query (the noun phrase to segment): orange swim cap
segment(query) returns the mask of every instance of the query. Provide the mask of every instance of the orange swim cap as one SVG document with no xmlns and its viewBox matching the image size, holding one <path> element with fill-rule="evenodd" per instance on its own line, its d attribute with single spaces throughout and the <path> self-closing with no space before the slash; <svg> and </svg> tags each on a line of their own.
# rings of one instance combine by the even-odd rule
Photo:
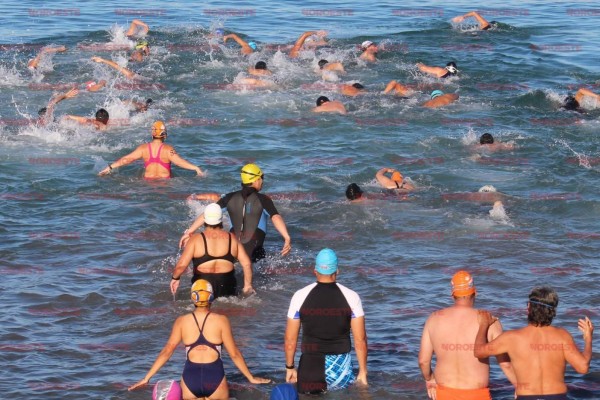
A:
<svg viewBox="0 0 600 400">
<path fill-rule="evenodd" d="M 396 171 L 392 173 L 391 178 L 393 181 L 398 182 L 402 182 L 403 178 L 402 174 L 400 172 Z"/>
<path fill-rule="evenodd" d="M 161 121 L 157 121 L 155 122 L 154 122 L 151 129 L 152 135 L 152 137 L 158 138 L 162 138 L 167 136 L 167 133 L 165 124 Z"/>
<path fill-rule="evenodd" d="M 451 281 L 452 291 L 452 296 L 458 297 L 462 297 L 469 296 L 477 292 L 476 290 L 472 276 L 467 272 L 462 270 L 455 273 Z"/>
</svg>

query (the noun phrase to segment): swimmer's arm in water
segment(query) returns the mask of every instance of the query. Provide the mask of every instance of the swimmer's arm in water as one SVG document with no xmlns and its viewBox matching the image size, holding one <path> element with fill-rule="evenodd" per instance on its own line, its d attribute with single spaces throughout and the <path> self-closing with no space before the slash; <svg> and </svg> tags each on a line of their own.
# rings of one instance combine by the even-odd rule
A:
<svg viewBox="0 0 600 400">
<path fill-rule="evenodd" d="M 298 338 L 301 324 L 299 319 L 294 319 L 288 318 L 285 333 L 284 339 L 285 355 L 285 365 L 290 366 L 295 365 L 294 362 Z M 297 372 L 296 368 L 288 369 L 286 367 L 286 382 L 293 383 L 297 382 Z"/>
<path fill-rule="evenodd" d="M 126 77 L 130 79 L 134 79 L 135 78 L 137 74 L 134 72 L 126 68 L 120 66 L 116 63 L 110 60 L 107 60 L 97 56 L 95 56 L 91 58 L 92 61 L 105 64 L 115 69 Z"/>
<path fill-rule="evenodd" d="M 439 77 L 444 76 L 444 75 L 449 72 L 444 68 L 433 66 L 428 66 L 422 63 L 417 63 L 416 65 L 420 71 L 425 73 Z"/>
<path fill-rule="evenodd" d="M 109 165 L 99 173 L 100 177 L 108 174 L 114 169 L 116 169 L 122 166 L 127 165 L 143 157 L 142 149 L 147 145 L 141 145 L 132 152 L 125 156 L 121 158 L 117 161 Z M 82 117 L 75 117 L 78 118 L 84 118 Z M 69 117 L 74 117 L 73 115 Z"/>
<path fill-rule="evenodd" d="M 237 246 L 237 258 L 242 266 L 243 270 L 244 282 L 244 286 L 242 291 L 244 295 L 249 295 L 255 292 L 252 286 L 252 264 L 250 259 L 243 246 L 231 232 L 233 245 Z"/>
<path fill-rule="evenodd" d="M 228 39 L 232 39 L 236 41 L 242 48 L 241 49 L 242 54 L 249 54 L 253 53 L 253 49 L 249 46 L 247 42 L 242 39 L 237 35 L 232 33 L 232 34 L 225 35 L 223 38 L 224 43 L 226 43 Z"/>
<path fill-rule="evenodd" d="M 188 197 L 188 200 L 192 200 L 209 201 L 215 202 L 219 200 L 220 198 L 219 194 L 215 193 L 202 193 L 200 194 L 193 194 Z"/>
<path fill-rule="evenodd" d="M 287 255 L 291 250 L 291 239 L 288 233 L 286 225 L 281 215 L 277 214 L 270 218 L 275 228 L 280 234 L 284 239 L 284 245 L 282 249 L 281 254 L 283 256 Z"/>
<path fill-rule="evenodd" d="M 152 377 L 159 371 L 170 358 L 182 340 L 182 322 L 183 316 L 178 317 L 173 326 L 171 334 L 167 342 L 161 351 L 150 369 L 144 378 L 135 384 L 129 387 L 128 391 L 134 390 L 140 387 L 147 385 Z"/>
<path fill-rule="evenodd" d="M 233 337 L 230 323 L 227 317 L 223 315 L 220 315 L 221 336 L 222 342 L 230 357 L 240 372 L 247 378 L 250 383 L 257 384 L 271 383 L 271 380 L 253 376 L 249 370 L 242 354 L 238 348 Z"/>
<path fill-rule="evenodd" d="M 194 165 L 181 157 L 176 153 L 175 149 L 171 147 L 168 151 L 168 155 L 169 161 L 182 168 L 196 171 L 197 175 L 204 177 L 205 174 L 198 166 Z"/>
<path fill-rule="evenodd" d="M 191 261 L 195 251 L 195 247 L 192 241 L 192 245 L 186 246 L 181 255 L 174 268 L 171 278 L 169 286 L 172 294 L 175 295 L 178 289 L 180 283 L 180 279 L 183 274 L 188 267 Z"/>
<path fill-rule="evenodd" d="M 397 171 L 391 168 L 381 168 L 376 174 L 376 178 L 380 185 L 387 189 L 394 189 L 397 187 L 394 181 L 383 174 L 388 173 L 392 173 Z"/>
<path fill-rule="evenodd" d="M 289 56 L 291 58 L 296 58 L 306 39 L 310 36 L 317 34 L 319 32 L 313 31 L 308 31 L 306 32 L 305 32 L 299 37 L 294 45 L 290 51 Z"/>
<path fill-rule="evenodd" d="M 136 19 L 134 19 L 131 24 L 127 32 L 126 31 L 126 36 L 130 37 L 136 35 L 137 30 L 141 27 L 142 31 L 139 36 L 145 36 L 149 31 L 149 27 L 147 24 L 140 20 Z"/>
<path fill-rule="evenodd" d="M 357 359 L 359 365 L 359 369 L 356 380 L 359 383 L 363 385 L 368 385 L 367 374 L 367 352 L 368 354 L 367 338 L 365 326 L 365 320 L 364 316 L 351 319 L 351 323 L 352 337 Z"/>
<path fill-rule="evenodd" d="M 64 52 L 68 49 L 64 46 L 61 46 L 57 47 L 50 47 L 42 48 L 39 54 L 33 59 L 28 62 L 28 68 L 32 69 L 36 69 L 38 66 L 42 56 L 45 54 L 50 53 Z"/>
<path fill-rule="evenodd" d="M 489 28 L 490 24 L 488 21 L 483 18 L 480 14 L 475 11 L 471 11 L 471 12 L 465 14 L 461 16 L 454 17 L 451 22 L 458 23 L 462 22 L 465 19 L 471 17 L 475 18 L 477 21 L 481 30 L 483 30 Z"/>
</svg>

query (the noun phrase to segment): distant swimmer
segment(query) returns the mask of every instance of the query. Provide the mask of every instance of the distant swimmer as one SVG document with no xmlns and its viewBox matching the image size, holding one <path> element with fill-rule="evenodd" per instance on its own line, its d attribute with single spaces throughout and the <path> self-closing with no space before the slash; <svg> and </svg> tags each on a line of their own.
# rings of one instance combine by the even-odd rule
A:
<svg viewBox="0 0 600 400">
<path fill-rule="evenodd" d="M 516 147 L 511 143 L 502 143 L 495 141 L 493 136 L 489 133 L 485 133 L 481 135 L 479 145 L 475 145 L 474 149 L 479 150 L 493 151 L 508 150 L 512 150 Z"/>
<path fill-rule="evenodd" d="M 127 105 L 131 107 L 137 112 L 146 112 L 150 107 L 153 103 L 153 100 L 149 98 L 145 102 L 141 102 L 134 100 L 121 100 L 122 103 Z"/>
<path fill-rule="evenodd" d="M 148 41 L 144 39 L 141 39 L 137 41 L 137 42 L 134 50 L 130 56 L 129 61 L 139 62 L 143 61 L 145 57 L 150 55 L 150 49 L 148 43 Z"/>
<path fill-rule="evenodd" d="M 316 277 L 315 282 L 295 292 L 291 300 L 287 315 L 287 321 L 285 333 L 285 354 L 286 382 L 297 382 L 298 392 L 315 394 L 331 390 L 345 389 L 353 384 L 368 385 L 367 374 L 367 363 L 368 351 L 365 318 L 360 297 L 356 292 L 338 283 L 337 278 L 339 274 L 337 254 L 331 249 L 325 247 L 317 255 L 313 272 Z M 295 356 L 299 334 L 302 328 L 301 355 L 297 371 L 295 365 Z M 353 372 L 351 352 L 352 347 L 351 332 L 358 364 L 358 375 Z M 347 395 L 338 398 L 352 398 Z"/>
<path fill-rule="evenodd" d="M 488 30 L 497 26 L 497 22 L 493 21 L 489 22 L 482 17 L 479 13 L 475 11 L 470 12 L 460 16 L 454 17 L 452 20 L 453 23 L 460 23 L 464 20 L 471 17 L 477 21 L 480 30 Z"/>
<path fill-rule="evenodd" d="M 417 66 L 420 71 L 438 78 L 445 78 L 457 75 L 459 71 L 457 67 L 455 62 L 448 62 L 446 66 L 447 67 L 428 66 L 422 63 L 417 63 Z"/>
<path fill-rule="evenodd" d="M 198 167 L 187 161 L 178 155 L 172 146 L 163 143 L 167 137 L 167 129 L 165 125 L 162 121 L 156 121 L 152 126 L 151 132 L 152 136 L 152 141 L 138 146 L 134 151 L 115 162 L 109 165 L 98 174 L 101 176 L 110 174 L 113 170 L 125 165 L 127 165 L 139 159 L 143 159 L 145 168 L 144 178 L 148 179 L 167 178 L 171 178 L 171 163 L 185 169 L 196 171 L 198 176 L 205 176 L 205 173 Z"/>
<path fill-rule="evenodd" d="M 559 301 L 557 293 L 550 287 L 536 287 L 529 293 L 527 308 L 528 325 L 520 329 L 507 331 L 491 341 L 488 332 L 495 326 L 498 319 L 486 311 L 479 311 L 479 329 L 473 346 L 475 358 L 484 359 L 492 355 L 509 355 L 516 377 L 516 400 L 567 400 L 567 386 L 564 381 L 566 364 L 570 364 L 577 373 L 584 374 L 588 373 L 592 354 L 592 338 L 594 327 L 590 319 L 586 316 L 578 321 L 578 329 L 583 333 L 584 349 L 581 353 L 570 333 L 565 329 L 551 326 Z"/>
<path fill-rule="evenodd" d="M 343 115 L 347 113 L 345 106 L 339 101 L 331 101 L 325 96 L 321 96 L 316 100 L 317 107 L 313 108 L 311 112 L 324 113 L 338 113 Z"/>
<path fill-rule="evenodd" d="M 418 359 L 420 369 L 425 382 L 429 399 L 452 400 L 456 399 L 465 400 L 491 400 L 489 388 L 489 376 L 490 368 L 488 355 L 479 359 L 473 357 L 473 349 L 469 344 L 474 342 L 479 327 L 478 318 L 479 311 L 474 308 L 475 300 L 477 293 L 473 278 L 467 271 L 461 270 L 454 274 L 451 281 L 451 293 L 454 304 L 449 307 L 432 312 L 425 323 L 423 328 Z M 496 359 L 504 373 L 513 385 L 518 384 L 511 363 L 511 359 L 502 353 L 497 353 Z M 502 333 L 502 326 L 498 320 L 486 334 L 486 339 L 493 340 Z M 434 354 L 436 359 L 435 371 L 431 364 Z"/>
<path fill-rule="evenodd" d="M 34 58 L 28 61 L 28 67 L 30 70 L 34 70 L 38 68 L 39 64 L 44 56 L 48 54 L 50 54 L 67 51 L 67 48 L 64 46 L 59 46 L 57 47 L 46 47 L 42 48 L 39 54 Z"/>
<path fill-rule="evenodd" d="M 234 83 L 227 85 L 228 88 L 235 89 L 266 89 L 278 87 L 273 81 L 265 79 L 257 78 L 246 77 L 242 78 L 236 79 Z"/>
<path fill-rule="evenodd" d="M 247 72 L 251 75 L 258 76 L 271 76 L 272 72 L 267 68 L 267 66 L 266 62 L 262 61 L 258 61 L 255 65 L 254 67 L 249 67 Z"/>
<path fill-rule="evenodd" d="M 363 199 L 363 192 L 361 188 L 356 183 L 352 183 L 347 186 L 345 193 L 347 199 L 351 201 L 358 201 Z"/>
<path fill-rule="evenodd" d="M 264 182 L 264 174 L 256 164 L 247 164 L 241 168 L 241 177 L 242 189 L 225 195 L 216 202 L 220 207 L 227 210 L 231 221 L 232 229 L 238 239 L 244 246 L 253 263 L 267 256 L 263 246 L 267 231 L 267 222 L 269 218 L 276 229 L 284 239 L 284 245 L 281 251 L 283 257 L 291 251 L 291 239 L 288 233 L 286 225 L 282 217 L 277 210 L 272 200 L 261 192 Z M 179 242 L 180 247 L 185 246 L 191 234 L 204 224 L 204 216 L 200 215 L 188 229 L 186 229 Z"/>
<path fill-rule="evenodd" d="M 129 28 L 125 35 L 130 38 L 141 38 L 146 36 L 149 31 L 149 27 L 147 24 L 140 20 L 136 19 L 134 19 L 131 23 Z"/>
<path fill-rule="evenodd" d="M 401 191 L 406 192 L 411 191 L 415 189 L 414 185 L 408 181 L 404 179 L 403 175 L 398 171 L 392 168 L 381 168 L 376 174 L 376 178 L 381 186 L 387 189 L 392 189 Z M 391 179 L 384 175 L 387 173 L 391 173 Z"/>
<path fill-rule="evenodd" d="M 229 320 L 226 316 L 211 312 L 211 304 L 214 300 L 213 287 L 205 280 L 198 280 L 191 287 L 191 299 L 195 306 L 193 312 L 177 318 L 172 327 L 170 337 L 144 378 L 128 388 L 129 391 L 146 386 L 150 380 L 166 363 L 182 343 L 186 349 L 186 360 L 181 377 L 180 383 L 183 399 L 229 399 L 229 391 L 222 359 L 222 346 L 224 346 L 231 360 L 250 383 L 255 384 L 271 383 L 268 379 L 253 376 L 249 370 L 242 355 L 235 342 Z"/>
<path fill-rule="evenodd" d="M 41 108 L 38 112 L 39 119 L 38 122 L 41 125 L 46 125 L 49 123 L 54 121 L 54 110 L 57 104 L 63 100 L 75 97 L 78 95 L 79 91 L 76 87 L 64 93 L 55 95 L 51 98 L 46 107 Z"/>
<path fill-rule="evenodd" d="M 124 67 L 119 66 L 115 61 L 107 60 L 97 56 L 95 56 L 90 59 L 95 62 L 104 64 L 109 66 L 115 69 L 127 78 L 131 80 L 144 80 L 148 79 L 139 75 L 135 72 L 128 69 Z"/>
<path fill-rule="evenodd" d="M 450 104 L 454 102 L 459 98 L 459 94 L 451 93 L 446 94 L 440 90 L 433 90 L 430 96 L 432 98 L 426 102 L 422 105 L 423 107 L 434 108 L 442 107 L 446 105 Z"/>
<path fill-rule="evenodd" d="M 393 91 L 393 94 L 399 95 L 400 96 L 407 97 L 413 94 L 415 92 L 410 88 L 400 83 L 395 80 L 391 80 L 387 85 L 383 93 L 387 94 Z"/>
<path fill-rule="evenodd" d="M 345 195 L 348 200 L 353 203 L 360 203 L 360 202 L 378 199 L 387 200 L 407 200 L 408 196 L 405 194 L 397 195 L 403 191 L 394 190 L 394 192 L 390 192 L 378 195 L 370 194 L 367 196 L 363 191 L 358 184 L 354 183 L 350 183 L 346 188 Z"/>
<path fill-rule="evenodd" d="M 365 60 L 369 62 L 373 62 L 377 61 L 377 60 L 376 56 L 378 51 L 378 47 L 374 42 L 366 40 L 361 45 L 362 54 L 359 57 L 360 59 Z"/>
<path fill-rule="evenodd" d="M 341 84 L 340 87 L 339 85 L 340 91 L 343 95 L 348 96 L 354 97 L 358 95 L 364 94 L 368 93 L 367 92 L 365 88 L 362 84 L 359 83 L 355 83 L 351 85 L 345 84 Z"/>
<path fill-rule="evenodd" d="M 223 42 L 227 44 L 227 40 L 232 39 L 238 43 L 241 47 L 241 53 L 244 55 L 252 54 L 253 52 L 257 50 L 258 47 L 256 43 L 252 41 L 247 42 L 239 37 L 237 34 L 232 33 L 227 35 L 223 36 Z"/>
<path fill-rule="evenodd" d="M 600 107 L 600 95 L 597 94 L 585 88 L 580 88 L 575 95 L 569 94 L 564 100 L 562 108 L 566 110 L 582 112 L 586 109 L 592 109 Z"/>
<path fill-rule="evenodd" d="M 319 70 L 322 71 L 330 71 L 341 72 L 345 72 L 343 65 L 341 62 L 329 62 L 329 61 L 325 59 L 321 59 L 318 63 Z"/>
<path fill-rule="evenodd" d="M 291 49 L 289 53 L 289 58 L 297 58 L 300 52 L 303 48 L 305 41 L 310 37 L 315 35 L 319 37 L 324 37 L 327 33 L 326 31 L 307 31 L 302 34 L 297 40 Z"/>
<path fill-rule="evenodd" d="M 193 271 L 192 283 L 200 279 L 210 282 L 214 290 L 214 298 L 237 295 L 237 285 L 234 264 L 238 259 L 243 268 L 244 282 L 242 293 L 248 295 L 253 293 L 252 282 L 252 264 L 243 246 L 232 233 L 223 230 L 222 215 L 222 209 L 217 203 L 207 205 L 204 211 L 204 232 L 192 234 L 184 250 L 175 267 L 170 284 L 171 292 L 175 294 L 179 286 L 181 276 L 192 262 L 194 266 Z"/>
<path fill-rule="evenodd" d="M 460 200 L 477 202 L 488 203 L 494 203 L 497 201 L 501 201 L 505 200 L 510 197 L 503 193 L 497 191 L 495 187 L 491 185 L 484 185 L 477 192 L 448 193 L 442 195 L 443 200 Z"/>
</svg>

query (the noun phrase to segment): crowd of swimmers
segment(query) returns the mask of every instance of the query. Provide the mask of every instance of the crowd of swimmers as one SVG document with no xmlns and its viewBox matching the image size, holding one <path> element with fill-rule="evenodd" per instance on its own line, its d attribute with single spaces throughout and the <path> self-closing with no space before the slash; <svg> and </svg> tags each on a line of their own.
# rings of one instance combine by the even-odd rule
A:
<svg viewBox="0 0 600 400">
<path fill-rule="evenodd" d="M 189 264 L 193 264 L 191 299 L 195 310 L 175 320 L 169 339 L 145 377 L 128 389 L 132 390 L 147 385 L 182 342 L 186 348 L 186 360 L 180 383 L 172 382 L 155 388 L 155 398 L 228 399 L 229 390 L 221 356 L 223 346 L 235 365 L 251 384 L 265 384 L 271 380 L 252 375 L 236 345 L 228 317 L 211 312 L 211 305 L 219 296 L 253 295 L 252 264 L 267 256 L 263 246 L 269 220 L 283 239 L 282 256 L 289 254 L 293 246 L 285 223 L 270 197 L 261 193 L 265 176 L 259 166 L 252 163 L 240 168 L 241 189 L 221 196 L 217 193 L 193 194 L 190 199 L 211 202 L 182 235 L 180 245 L 184 249 L 172 273 L 169 289 L 175 295 Z M 587 373 L 592 355 L 592 322 L 586 317 L 578 321 L 578 328 L 583 333 L 584 349 L 581 353 L 566 329 L 551 327 L 558 305 L 558 295 L 549 287 L 534 288 L 528 296 L 527 327 L 503 333 L 500 321 L 488 312 L 474 308 L 477 293 L 473 277 L 466 271 L 459 271 L 451 279 L 452 306 L 432 313 L 424 325 L 418 359 L 428 396 L 432 399 L 491 399 L 489 388 L 489 356 L 495 356 L 506 377 L 515 387 L 515 397 L 520 400 L 561 400 L 567 398 L 564 372 L 567 362 L 579 373 Z M 367 387 L 367 336 L 361 298 L 356 292 L 337 282 L 340 271 L 336 252 L 326 247 L 317 254 L 312 271 L 317 281 L 295 292 L 290 302 L 285 335 L 285 384 L 274 388 L 271 399 L 298 399 L 298 393 L 317 393 L 346 388 L 353 384 Z M 202 169 L 179 156 L 173 147 L 164 143 L 168 126 L 157 120 L 151 127 L 152 140 L 107 166 L 98 175 L 105 175 L 136 160 L 143 159 L 146 179 L 171 178 L 171 163 L 205 176 Z M 384 167 L 376 172 L 375 179 L 385 189 L 402 195 L 416 190 L 414 183 L 395 168 Z M 146 36 L 150 29 L 143 21 L 134 20 L 125 35 L 136 41 L 129 62 L 141 62 L 152 53 Z M 327 45 L 326 31 L 307 31 L 288 47 L 290 58 L 297 58 L 302 50 Z M 252 77 L 243 79 L 242 84 L 257 87 L 273 87 L 266 61 L 260 61 L 246 70 Z M 226 43 L 231 40 L 238 44 L 243 56 L 257 51 L 258 44 L 217 28 L 210 37 Z M 77 96 L 80 89 L 74 88 L 65 93 L 56 95 L 39 111 L 41 125 L 52 122 L 55 107 L 60 102 Z M 450 61 L 444 66 L 415 65 L 420 72 L 439 79 L 458 76 L 459 72 L 456 62 Z M 563 108 L 580 112 L 587 99 L 600 100 L 600 96 L 586 89 L 566 97 Z M 316 70 L 324 80 L 337 81 L 336 74 L 346 72 L 342 62 L 321 59 Z M 99 109 L 94 118 L 66 115 L 68 119 L 103 130 L 108 126 L 109 116 L 105 109 Z M 458 100 L 458 94 L 435 89 L 423 106 L 433 108 L 445 106 Z M 343 102 L 319 96 L 313 112 L 347 114 Z M 478 147 L 489 151 L 512 150 L 515 145 L 496 142 L 490 133 L 480 136 Z M 95 56 L 91 60 L 109 66 L 129 80 L 144 79 L 133 71 L 110 60 Z M 371 41 L 363 41 L 359 58 L 368 63 L 377 62 L 378 45 Z M 452 19 L 456 24 L 473 17 L 481 30 L 493 29 L 499 24 L 487 21 L 476 11 Z M 45 56 L 68 51 L 64 46 L 43 48 L 27 65 L 35 71 Z M 384 93 L 407 97 L 415 92 L 407 86 L 394 80 L 387 84 Z M 339 91 L 346 96 L 357 96 L 367 91 L 363 84 L 339 84 Z M 346 198 L 352 202 L 369 198 L 355 182 L 346 187 Z M 138 112 L 145 112 L 153 101 L 149 98 L 146 102 L 124 101 Z M 107 85 L 105 80 L 86 82 L 85 89 L 95 93 Z M 479 190 L 478 195 L 492 195 L 496 206 L 501 206 L 493 187 L 486 185 Z M 236 261 L 242 266 L 243 284 L 239 289 L 235 275 Z M 300 330 L 302 334 L 301 355 L 296 369 L 295 356 Z M 359 372 L 354 372 L 351 355 L 353 341 Z M 226 232 L 223 222 L 224 211 L 229 215 L 231 230 Z M 462 349 L 448 349 L 447 343 L 456 343 Z"/>
</svg>

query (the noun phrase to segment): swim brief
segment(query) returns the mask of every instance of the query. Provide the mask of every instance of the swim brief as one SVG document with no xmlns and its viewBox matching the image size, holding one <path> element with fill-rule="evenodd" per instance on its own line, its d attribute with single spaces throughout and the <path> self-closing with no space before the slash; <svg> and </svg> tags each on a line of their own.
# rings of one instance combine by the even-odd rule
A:
<svg viewBox="0 0 600 400">
<path fill-rule="evenodd" d="M 518 395 L 516 400 L 567 400 L 567 396 L 566 392 L 561 394 L 541 395 Z"/>
<path fill-rule="evenodd" d="M 437 400 L 492 400 L 490 393 L 489 388 L 475 389 L 456 389 L 443 386 L 438 384 L 436 390 Z"/>
</svg>

